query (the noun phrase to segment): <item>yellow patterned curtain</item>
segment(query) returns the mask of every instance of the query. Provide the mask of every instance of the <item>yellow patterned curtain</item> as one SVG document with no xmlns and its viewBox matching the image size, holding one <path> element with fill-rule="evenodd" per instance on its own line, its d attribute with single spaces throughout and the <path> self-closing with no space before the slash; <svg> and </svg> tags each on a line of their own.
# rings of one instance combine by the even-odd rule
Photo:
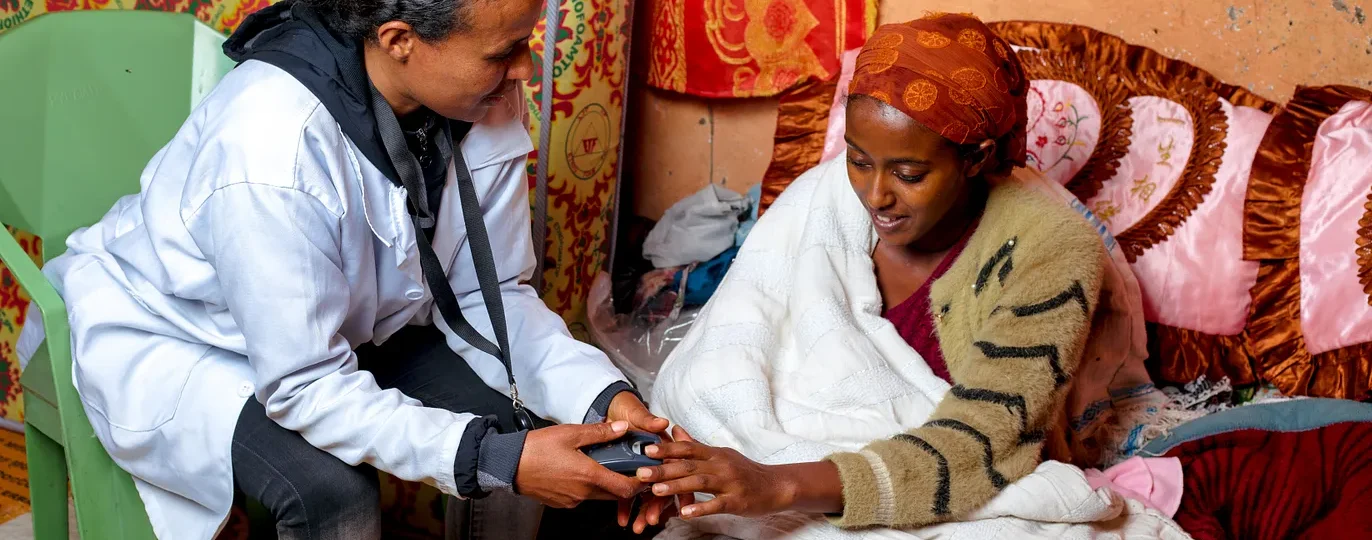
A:
<svg viewBox="0 0 1372 540">
<path fill-rule="evenodd" d="M 545 186 L 546 200 L 546 232 L 543 250 L 542 298 L 550 308 L 562 315 L 577 336 L 585 341 L 588 336 L 584 327 L 586 298 L 595 274 L 606 266 L 606 252 L 613 216 L 613 199 L 619 174 L 625 86 L 633 3 L 628 0 L 562 0 L 559 36 L 551 64 L 553 98 L 551 111 L 541 111 L 539 105 L 546 74 L 542 73 L 545 30 L 541 22 L 532 43 L 537 74 L 526 87 L 526 98 L 532 120 L 531 133 L 536 144 L 542 139 L 545 114 L 551 117 Z M 535 208 L 538 190 L 537 165 L 542 148 L 531 154 L 528 164 L 532 204 Z M 536 207 L 534 227 L 540 226 Z"/>
</svg>

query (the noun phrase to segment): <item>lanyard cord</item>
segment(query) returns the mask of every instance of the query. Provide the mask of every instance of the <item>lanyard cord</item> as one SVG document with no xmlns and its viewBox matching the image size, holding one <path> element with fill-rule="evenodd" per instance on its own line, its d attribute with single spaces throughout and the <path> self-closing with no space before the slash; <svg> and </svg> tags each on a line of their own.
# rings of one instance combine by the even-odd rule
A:
<svg viewBox="0 0 1372 540">
<path fill-rule="evenodd" d="M 443 120 L 443 136 L 437 141 L 441 155 L 452 159 L 454 165 L 468 241 L 482 295 L 498 345 L 489 340 L 473 327 L 464 315 L 438 258 L 424 230 L 436 225 L 436 217 L 431 214 L 418 162 L 406 143 L 398 121 L 389 105 L 376 89 L 371 87 L 372 103 L 383 143 L 408 195 L 422 271 L 436 306 L 449 328 L 470 345 L 500 360 L 507 374 L 516 421 L 521 429 L 533 429 L 532 421 L 520 400 L 509 354 L 507 327 L 497 270 L 482 210 L 476 196 L 475 186 L 461 152 L 456 149 L 449 124 Z"/>
</svg>

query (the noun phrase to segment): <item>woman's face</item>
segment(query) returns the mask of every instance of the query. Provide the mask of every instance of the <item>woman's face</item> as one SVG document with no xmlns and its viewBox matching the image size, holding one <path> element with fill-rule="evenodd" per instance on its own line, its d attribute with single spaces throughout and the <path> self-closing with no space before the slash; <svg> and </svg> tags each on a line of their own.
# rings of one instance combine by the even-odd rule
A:
<svg viewBox="0 0 1372 540">
<path fill-rule="evenodd" d="M 447 118 L 472 122 L 481 120 L 490 108 L 503 102 L 524 81 L 531 77 L 534 67 L 528 44 L 535 26 L 542 14 L 543 0 L 504 0 L 497 2 L 486 1 L 465 9 L 470 9 L 468 26 L 432 43 L 414 38 L 408 55 L 397 70 L 411 98 L 431 110 Z"/>
<path fill-rule="evenodd" d="M 909 246 L 920 240 L 955 208 L 967 201 L 967 176 L 976 174 L 959 155 L 956 146 L 898 110 L 875 99 L 861 97 L 850 101 L 846 111 L 846 131 L 848 172 L 853 188 L 871 216 L 880 240 L 896 246 Z"/>
</svg>

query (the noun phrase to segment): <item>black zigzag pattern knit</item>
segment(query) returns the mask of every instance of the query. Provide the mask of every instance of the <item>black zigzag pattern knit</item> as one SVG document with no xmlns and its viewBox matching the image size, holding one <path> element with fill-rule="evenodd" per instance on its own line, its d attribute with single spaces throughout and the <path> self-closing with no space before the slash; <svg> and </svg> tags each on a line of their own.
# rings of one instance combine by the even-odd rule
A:
<svg viewBox="0 0 1372 540">
<path fill-rule="evenodd" d="M 953 419 L 940 419 L 927 422 L 927 426 L 951 429 L 964 433 L 976 439 L 983 447 L 983 463 L 987 476 L 997 489 L 1003 488 L 1006 483 L 1005 478 L 994 467 L 994 451 L 990 438 L 975 428 L 963 422 Z"/>
<path fill-rule="evenodd" d="M 1055 384 L 1059 387 L 1067 383 L 1069 379 L 1061 366 L 1058 347 L 1051 344 L 1045 344 L 1025 347 L 1015 346 L 1002 346 L 984 341 L 978 341 L 973 344 L 987 357 L 993 359 L 1029 359 L 1042 357 L 1047 359 L 1054 374 Z"/>
<path fill-rule="evenodd" d="M 951 497 L 951 479 L 948 462 L 945 456 L 926 441 L 916 436 L 907 434 L 895 435 L 894 439 L 914 445 L 934 457 L 938 465 L 938 476 L 932 511 L 936 516 L 948 516 Z"/>
<path fill-rule="evenodd" d="M 1017 244 L 1016 239 L 1012 238 L 1000 247 L 994 255 L 983 265 L 978 274 L 974 287 L 974 293 L 979 296 L 989 280 L 997 265 L 1003 263 L 997 276 L 1002 286 L 1013 268 L 1012 256 Z"/>
<path fill-rule="evenodd" d="M 1002 405 L 1019 419 L 1019 445 L 1041 443 L 1046 437 L 1044 430 L 1031 426 L 1025 398 L 1021 395 L 956 385 L 950 389 L 951 396 L 958 399 Z M 1028 346 L 1005 346 L 985 341 L 978 341 L 973 344 L 989 359 L 1024 359 L 1043 358 L 1047 360 L 1054 376 L 1056 388 L 1069 382 L 1069 377 L 1062 368 L 1059 347 L 1053 344 L 1044 344 Z M 1044 314 L 1071 304 L 1079 305 L 1083 314 L 1089 316 L 1090 308 L 1084 289 L 1079 281 L 1074 281 L 1069 287 L 1050 299 L 1036 303 L 1012 307 L 1010 312 L 1021 318 Z M 983 464 L 986 475 L 996 489 L 1003 489 L 1007 482 L 1004 476 L 994 467 L 995 455 L 990 438 L 979 430 L 959 420 L 944 418 L 928 422 L 925 426 L 949 429 L 966 434 L 979 442 L 983 448 Z M 1004 244 L 981 268 L 973 292 L 979 294 L 995 273 L 1002 285 L 1013 268 L 1013 254 L 1016 243 L 1012 240 Z M 938 509 L 942 500 L 946 511 L 946 489 L 947 459 L 923 439 L 910 435 L 899 435 L 894 438 L 914 444 L 935 456 L 939 463 L 940 481 L 935 503 L 936 514 L 943 515 Z"/>
<path fill-rule="evenodd" d="M 977 388 L 970 388 L 960 385 L 955 385 L 950 390 L 951 395 L 958 399 L 987 402 L 1005 406 L 1011 413 L 1017 413 L 1020 421 L 1020 431 L 1027 430 L 1029 426 L 1028 413 L 1024 396 Z"/>
<path fill-rule="evenodd" d="M 1069 288 L 1051 299 L 1039 303 L 1014 307 L 1012 311 L 1016 317 L 1027 317 L 1047 312 L 1063 306 L 1072 301 L 1076 301 L 1085 316 L 1089 311 L 1089 306 L 1084 290 L 1079 282 L 1075 282 Z"/>
</svg>

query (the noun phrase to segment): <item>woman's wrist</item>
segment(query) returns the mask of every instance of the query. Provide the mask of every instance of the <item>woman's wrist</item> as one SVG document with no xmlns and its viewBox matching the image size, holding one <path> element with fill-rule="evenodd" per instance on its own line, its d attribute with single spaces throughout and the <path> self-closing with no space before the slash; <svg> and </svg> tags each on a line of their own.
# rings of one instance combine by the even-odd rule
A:
<svg viewBox="0 0 1372 540">
<path fill-rule="evenodd" d="M 778 488 L 781 498 L 779 511 L 795 511 L 807 513 L 834 514 L 842 513 L 843 507 L 843 497 L 841 480 L 837 466 L 828 461 L 802 463 L 772 466 L 773 473 L 778 479 Z"/>
</svg>

